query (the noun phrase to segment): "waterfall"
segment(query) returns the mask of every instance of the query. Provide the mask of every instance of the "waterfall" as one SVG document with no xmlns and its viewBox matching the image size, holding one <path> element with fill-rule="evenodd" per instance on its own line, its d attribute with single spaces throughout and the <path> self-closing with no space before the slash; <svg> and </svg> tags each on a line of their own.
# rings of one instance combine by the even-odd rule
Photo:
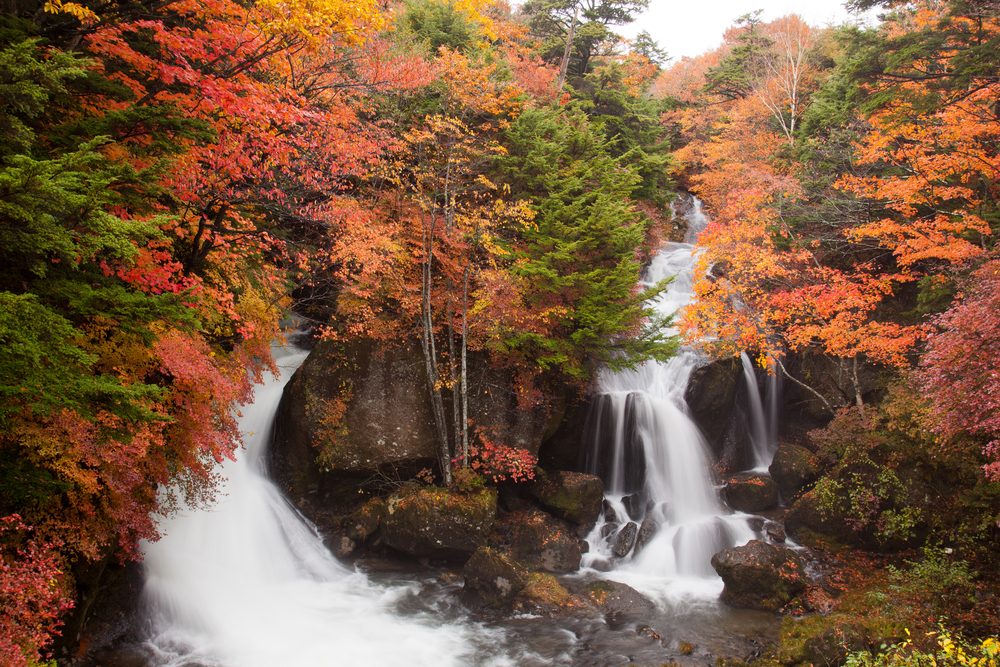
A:
<svg viewBox="0 0 1000 667">
<path fill-rule="evenodd" d="M 684 394 L 693 370 L 705 361 L 695 350 L 684 347 L 668 362 L 648 361 L 634 369 L 598 374 L 597 393 L 585 428 L 584 469 L 602 476 L 606 485 L 606 510 L 587 539 L 589 546 L 583 565 L 599 570 L 614 570 L 607 574 L 652 595 L 716 598 L 723 585 L 709 563 L 715 552 L 746 542 L 754 536 L 744 516 L 731 514 L 721 501 L 713 478 L 710 455 L 703 437 L 688 412 Z M 693 297 L 693 281 L 698 252 L 693 243 L 706 222 L 699 199 L 693 198 L 685 216 L 688 222 L 687 243 L 668 243 L 652 261 L 644 278 L 644 284 L 654 284 L 665 277 L 674 277 L 668 288 L 651 304 L 660 314 L 678 317 Z M 629 550 L 629 537 L 638 532 L 638 546 Z M 625 533 L 629 521 L 642 527 Z"/>
<path fill-rule="evenodd" d="M 769 421 L 765 415 L 762 397 L 760 393 L 755 369 L 752 362 L 746 353 L 742 352 L 740 356 L 742 364 L 744 381 L 747 391 L 749 414 L 751 430 L 750 435 L 754 457 L 754 470 L 762 471 L 767 469 L 773 456 L 773 450 L 770 443 L 770 430 Z"/>
<path fill-rule="evenodd" d="M 475 653 L 472 628 L 417 614 L 401 616 L 395 606 L 405 597 L 415 595 L 415 586 L 382 587 L 371 583 L 366 576 L 339 563 L 325 547 L 315 529 L 305 521 L 266 476 L 262 458 L 271 435 L 273 419 L 285 384 L 307 353 L 289 346 L 273 349 L 281 374 L 256 388 L 253 403 L 245 407 L 239 421 L 245 446 L 235 461 L 227 461 L 219 467 L 220 484 L 217 502 L 209 508 L 184 508 L 159 523 L 162 539 L 144 545 L 145 597 L 152 632 L 146 647 L 155 655 L 153 664 L 177 666 L 194 664 L 233 667 L 271 667 L 278 665 L 375 664 L 389 666 L 485 664 Z"/>
</svg>

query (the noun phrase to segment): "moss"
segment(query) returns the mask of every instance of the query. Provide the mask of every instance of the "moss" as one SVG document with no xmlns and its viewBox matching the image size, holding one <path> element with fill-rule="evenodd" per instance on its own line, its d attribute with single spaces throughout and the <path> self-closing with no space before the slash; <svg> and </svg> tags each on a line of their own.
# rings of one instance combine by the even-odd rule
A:
<svg viewBox="0 0 1000 667">
<path fill-rule="evenodd" d="M 837 612 L 826 616 L 811 616 L 799 619 L 786 618 L 782 625 L 776 659 L 779 664 L 788 666 L 809 665 L 839 665 L 849 653 L 874 647 L 895 641 L 903 635 L 904 630 L 899 623 L 883 616 L 864 613 Z"/>
<path fill-rule="evenodd" d="M 522 592 L 522 597 L 537 605 L 545 605 L 559 607 L 580 607 L 580 602 L 561 585 L 553 575 L 537 572 L 529 574 L 528 583 Z"/>
</svg>

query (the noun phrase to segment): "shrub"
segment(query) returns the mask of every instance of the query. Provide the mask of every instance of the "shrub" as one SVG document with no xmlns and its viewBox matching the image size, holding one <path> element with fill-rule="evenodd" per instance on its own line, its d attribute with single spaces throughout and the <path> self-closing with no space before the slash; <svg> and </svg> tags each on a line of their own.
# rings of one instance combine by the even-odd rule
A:
<svg viewBox="0 0 1000 667">
<path fill-rule="evenodd" d="M 926 650 L 922 650 L 916 647 L 908 630 L 906 640 L 898 644 L 882 648 L 876 653 L 865 651 L 854 653 L 847 657 L 846 667 L 1000 667 L 1000 640 L 995 636 L 986 638 L 978 642 L 965 639 L 959 635 L 954 635 L 942 627 L 939 631 L 927 635 L 934 638 L 934 646 Z"/>
</svg>

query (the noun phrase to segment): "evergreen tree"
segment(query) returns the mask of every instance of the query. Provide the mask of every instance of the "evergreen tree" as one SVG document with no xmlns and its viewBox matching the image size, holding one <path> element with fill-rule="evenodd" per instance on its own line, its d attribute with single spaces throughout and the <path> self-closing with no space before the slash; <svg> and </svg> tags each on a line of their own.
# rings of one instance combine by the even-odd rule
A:
<svg viewBox="0 0 1000 667">
<path fill-rule="evenodd" d="M 508 154 L 500 164 L 514 195 L 530 199 L 536 211 L 535 228 L 525 233 L 525 241 L 518 247 L 513 269 L 529 286 L 528 307 L 558 313 L 556 328 L 545 334 L 515 331 L 507 340 L 508 345 L 532 356 L 545 368 L 557 368 L 577 378 L 587 377 L 594 361 L 622 368 L 646 358 L 666 359 L 675 350 L 675 341 L 663 335 L 663 322 L 644 324 L 653 313 L 644 303 L 664 289 L 662 284 L 641 292 L 635 288 L 641 270 L 637 256 L 649 224 L 635 209 L 631 199 L 642 181 L 634 168 L 610 154 L 607 139 L 582 112 L 532 108 L 519 117 L 507 133 Z"/>
</svg>

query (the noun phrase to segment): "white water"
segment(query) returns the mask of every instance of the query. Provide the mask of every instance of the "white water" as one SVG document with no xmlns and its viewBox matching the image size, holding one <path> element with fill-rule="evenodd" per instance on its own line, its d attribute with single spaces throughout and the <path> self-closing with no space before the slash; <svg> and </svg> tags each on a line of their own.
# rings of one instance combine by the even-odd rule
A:
<svg viewBox="0 0 1000 667">
<path fill-rule="evenodd" d="M 748 405 L 750 412 L 749 418 L 751 429 L 750 437 L 754 456 L 754 470 L 760 472 L 766 471 L 770 464 L 777 446 L 776 437 L 772 441 L 772 434 L 775 430 L 772 426 L 772 421 L 776 420 L 776 414 L 772 420 L 770 413 L 777 410 L 773 390 L 769 393 L 768 410 L 769 414 L 765 417 L 764 404 L 758 387 L 757 376 L 752 362 L 746 353 L 742 352 L 740 356 L 743 370 L 744 383 L 747 389 Z"/>
<path fill-rule="evenodd" d="M 162 540 L 144 545 L 146 582 L 145 593 L 153 632 L 148 644 L 158 666 L 217 665 L 232 667 L 323 666 L 327 665 L 432 666 L 491 664 L 475 652 L 476 641 L 490 640 L 482 628 L 468 624 L 443 624 L 426 614 L 401 616 L 396 605 L 403 599 L 416 594 L 416 586 L 381 587 L 370 582 L 366 576 L 339 563 L 324 546 L 313 527 L 302 518 L 265 475 L 262 458 L 270 437 L 273 419 L 285 384 L 306 355 L 305 351 L 284 347 L 274 349 L 281 375 L 257 387 L 253 403 L 244 409 L 240 424 L 246 446 L 236 460 L 221 465 L 222 482 L 218 502 L 209 509 L 186 510 L 161 521 Z"/>
<path fill-rule="evenodd" d="M 606 522 L 603 516 L 588 537 L 589 549 L 583 565 L 600 569 L 614 567 L 606 576 L 622 581 L 656 598 L 714 600 L 722 590 L 722 582 L 710 565 L 711 556 L 723 549 L 745 543 L 754 537 L 744 515 L 730 513 L 720 501 L 711 470 L 711 460 L 703 437 L 688 413 L 684 396 L 692 371 L 704 361 L 696 351 L 683 347 L 675 357 L 665 363 L 650 361 L 633 370 L 601 373 L 598 379 L 598 395 L 588 424 L 591 440 L 585 454 L 585 467 L 604 476 L 616 524 L 623 525 L 630 520 L 622 499 L 637 492 L 643 499 L 639 513 L 659 525 L 655 534 L 640 552 L 615 560 L 609 541 L 602 536 Z M 688 243 L 668 243 L 649 266 L 644 282 L 651 285 L 671 275 L 675 279 L 653 305 L 660 314 L 678 317 L 693 298 L 693 274 L 697 258 L 694 240 L 707 221 L 696 198 L 688 214 Z"/>
</svg>

